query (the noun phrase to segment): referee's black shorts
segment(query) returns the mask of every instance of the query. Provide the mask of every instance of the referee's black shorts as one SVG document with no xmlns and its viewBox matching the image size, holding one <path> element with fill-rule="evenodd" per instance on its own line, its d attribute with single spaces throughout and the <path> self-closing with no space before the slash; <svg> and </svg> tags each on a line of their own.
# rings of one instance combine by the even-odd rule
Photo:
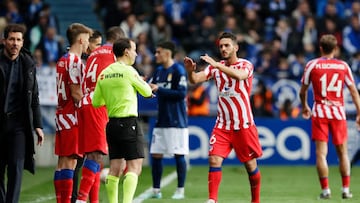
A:
<svg viewBox="0 0 360 203">
<path fill-rule="evenodd" d="M 107 124 L 106 129 L 106 136 L 109 149 L 109 160 L 116 159 L 125 158 L 125 160 L 131 160 L 140 158 L 144 158 L 144 146 L 145 142 L 144 140 L 143 133 L 139 124 L 137 117 L 128 117 L 124 118 L 110 118 Z"/>
</svg>

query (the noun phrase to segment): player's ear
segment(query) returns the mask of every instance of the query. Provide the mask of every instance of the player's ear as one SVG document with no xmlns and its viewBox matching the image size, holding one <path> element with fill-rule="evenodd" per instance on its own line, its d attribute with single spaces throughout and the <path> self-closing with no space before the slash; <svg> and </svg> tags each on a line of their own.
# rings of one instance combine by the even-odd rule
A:
<svg viewBox="0 0 360 203">
<path fill-rule="evenodd" d="M 124 56 L 129 56 L 129 49 L 127 47 L 124 51 Z"/>
</svg>

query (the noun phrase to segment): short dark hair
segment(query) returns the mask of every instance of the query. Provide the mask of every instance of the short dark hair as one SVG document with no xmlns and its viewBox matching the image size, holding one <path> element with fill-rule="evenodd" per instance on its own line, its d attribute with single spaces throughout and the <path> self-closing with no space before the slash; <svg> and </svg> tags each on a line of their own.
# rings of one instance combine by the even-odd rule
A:
<svg viewBox="0 0 360 203">
<path fill-rule="evenodd" d="M 12 32 L 21 32 L 23 36 L 23 39 L 26 31 L 26 26 L 22 24 L 10 24 L 6 26 L 4 30 L 4 37 L 6 40 L 9 36 L 9 33 Z"/>
<path fill-rule="evenodd" d="M 118 39 L 126 37 L 125 36 L 125 34 L 123 30 L 118 26 L 113 26 L 109 28 L 106 33 L 106 41 L 113 42 L 117 41 Z"/>
<path fill-rule="evenodd" d="M 174 56 L 176 49 L 175 43 L 174 43 L 171 41 L 164 41 L 159 43 L 158 43 L 157 47 L 159 47 L 165 49 L 172 51 L 171 52 L 172 57 Z"/>
<path fill-rule="evenodd" d="M 96 39 L 100 37 L 102 37 L 102 36 L 101 32 L 97 30 L 93 30 L 93 32 L 89 39 L 90 42 L 95 40 Z"/>
<path fill-rule="evenodd" d="M 118 40 L 114 42 L 113 47 L 113 51 L 116 57 L 120 57 L 124 56 L 125 49 L 130 49 L 131 47 L 131 40 L 128 38 L 122 38 L 118 39 Z"/>
<path fill-rule="evenodd" d="M 234 33 L 227 32 L 224 32 L 220 35 L 219 40 L 220 40 L 224 38 L 230 38 L 235 44 L 237 41 L 236 35 L 232 34 Z"/>
</svg>

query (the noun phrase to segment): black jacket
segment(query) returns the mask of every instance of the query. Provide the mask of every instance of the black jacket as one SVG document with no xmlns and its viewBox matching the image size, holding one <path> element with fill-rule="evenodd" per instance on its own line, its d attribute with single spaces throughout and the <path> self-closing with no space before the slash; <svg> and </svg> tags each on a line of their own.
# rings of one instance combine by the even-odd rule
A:
<svg viewBox="0 0 360 203">
<path fill-rule="evenodd" d="M 20 51 L 19 60 L 22 70 L 22 75 L 24 83 L 23 87 L 25 91 L 20 91 L 24 94 L 22 98 L 26 106 L 26 115 L 24 111 L 24 117 L 25 115 L 27 120 L 26 133 L 25 131 L 26 139 L 26 151 L 24 169 L 25 169 L 34 174 L 35 172 L 35 163 L 34 156 L 35 152 L 34 141 L 34 128 L 42 128 L 42 124 L 40 107 L 39 98 L 38 86 L 36 78 L 36 69 L 35 62 L 30 52 L 22 47 L 22 50 Z M 4 123 L 5 116 L 4 112 L 5 93 L 6 95 L 5 86 L 5 77 L 4 68 L 0 66 L 0 124 L 5 124 Z M 4 49 L 3 44 L 0 48 L 0 58 L 4 58 Z M 4 131 L 4 126 L 0 125 L 0 136 L 5 134 Z"/>
</svg>

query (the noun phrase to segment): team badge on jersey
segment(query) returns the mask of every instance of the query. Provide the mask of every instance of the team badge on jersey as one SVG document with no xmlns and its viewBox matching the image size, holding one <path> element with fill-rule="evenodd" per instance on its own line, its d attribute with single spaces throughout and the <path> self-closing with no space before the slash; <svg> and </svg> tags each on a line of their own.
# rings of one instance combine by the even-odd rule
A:
<svg viewBox="0 0 360 203">
<path fill-rule="evenodd" d="M 79 69 L 73 67 L 73 68 L 70 69 L 70 74 L 73 76 L 79 76 L 80 75 L 79 70 Z"/>
<path fill-rule="evenodd" d="M 169 75 L 168 73 L 167 80 L 167 81 L 171 81 L 172 79 L 172 73 L 170 73 Z"/>
</svg>

